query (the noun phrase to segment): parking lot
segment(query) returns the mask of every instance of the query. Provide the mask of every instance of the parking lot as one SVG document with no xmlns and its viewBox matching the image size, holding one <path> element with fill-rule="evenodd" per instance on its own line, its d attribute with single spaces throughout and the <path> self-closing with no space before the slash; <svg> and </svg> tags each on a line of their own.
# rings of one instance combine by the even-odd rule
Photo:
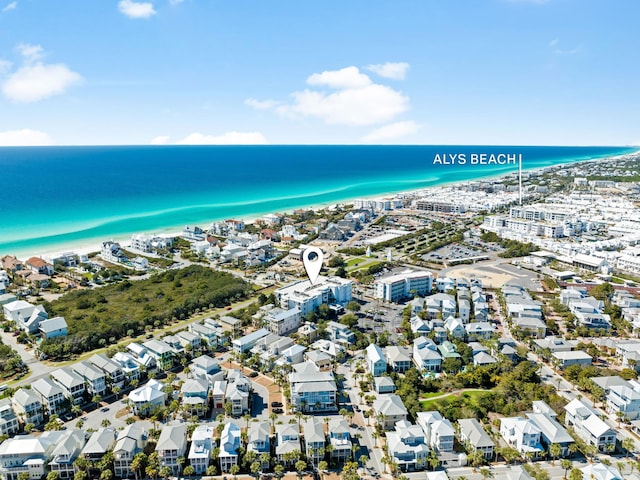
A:
<svg viewBox="0 0 640 480">
<path fill-rule="evenodd" d="M 426 261 L 447 263 L 455 260 L 462 261 L 479 257 L 488 256 L 493 259 L 498 252 L 498 249 L 487 248 L 480 246 L 473 246 L 466 244 L 455 243 L 450 245 L 445 246 L 423 255 L 421 258 Z"/>
</svg>

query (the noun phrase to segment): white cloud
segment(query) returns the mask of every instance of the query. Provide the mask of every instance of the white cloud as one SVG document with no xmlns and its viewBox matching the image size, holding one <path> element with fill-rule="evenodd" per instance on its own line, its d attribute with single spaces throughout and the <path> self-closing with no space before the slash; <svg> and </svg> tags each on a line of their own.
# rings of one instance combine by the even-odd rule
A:
<svg viewBox="0 0 640 480">
<path fill-rule="evenodd" d="M 325 71 L 319 74 L 315 73 L 308 77 L 307 82 L 309 85 L 316 86 L 326 86 L 337 89 L 354 88 L 359 88 L 367 86 L 372 83 L 370 79 L 367 75 L 360 73 L 358 68 L 354 66 L 350 66 L 336 71 Z"/>
<path fill-rule="evenodd" d="M 196 132 L 175 143 L 183 145 L 236 145 L 267 144 L 268 142 L 262 133 L 258 132 L 241 132 L 231 131 L 217 136 L 204 134 Z"/>
<path fill-rule="evenodd" d="M 281 103 L 271 99 L 263 100 L 258 100 L 253 98 L 249 98 L 244 101 L 245 105 L 249 106 L 257 110 L 265 110 L 270 109 L 280 104 Z"/>
<path fill-rule="evenodd" d="M 15 130 L 0 132 L 0 146 L 45 146 L 54 144 L 53 139 L 47 134 L 40 131 L 28 129 L 24 129 L 20 130 Z"/>
<path fill-rule="evenodd" d="M 552 47 L 556 46 L 558 44 L 559 40 L 560 39 L 557 38 L 553 39 L 550 43 L 549 41 L 549 46 Z"/>
<path fill-rule="evenodd" d="M 39 62 L 34 64 L 28 64 L 22 67 L 8 77 L 2 85 L 2 91 L 5 96 L 11 100 L 18 102 L 35 102 L 51 96 L 64 93 L 71 86 L 81 83 L 83 79 L 79 74 L 71 70 L 65 64 L 44 64 Z"/>
<path fill-rule="evenodd" d="M 148 18 L 157 13 L 154 8 L 153 4 L 149 2 L 135 2 L 131 0 L 121 0 L 118 4 L 118 8 L 120 12 L 127 16 L 131 18 Z"/>
<path fill-rule="evenodd" d="M 12 66 L 12 62 L 0 59 L 0 75 L 3 75 L 9 72 Z"/>
<path fill-rule="evenodd" d="M 184 0 L 170 0 L 169 3 L 173 6 L 180 4 L 184 2 Z"/>
<path fill-rule="evenodd" d="M 377 84 L 372 84 L 362 88 L 353 88 L 341 90 L 330 94 L 323 92 L 307 90 L 293 93 L 294 103 L 290 105 L 282 106 L 276 109 L 279 113 L 292 118 L 308 116 L 321 119 L 328 124 L 359 126 L 373 125 L 390 121 L 398 115 L 408 110 L 409 106 L 409 99 L 401 93 L 386 86 Z"/>
<path fill-rule="evenodd" d="M 368 70 L 372 71 L 378 75 L 382 77 L 397 80 L 403 80 L 406 76 L 406 74 L 410 67 L 408 63 L 404 62 L 387 62 L 383 64 L 373 64 L 366 67 Z"/>
<path fill-rule="evenodd" d="M 13 10 L 15 10 L 17 7 L 17 1 L 13 1 L 8 4 L 2 9 L 2 12 L 7 12 Z"/>
<path fill-rule="evenodd" d="M 150 143 L 153 145 L 165 145 L 169 143 L 170 136 L 162 135 L 160 136 L 156 136 L 156 137 L 152 139 Z"/>
<path fill-rule="evenodd" d="M 30 62 L 40 59 L 44 54 L 44 49 L 39 45 L 23 44 L 19 44 L 16 49 L 25 59 L 25 61 Z"/>
<path fill-rule="evenodd" d="M 363 142 L 375 142 L 391 140 L 417 133 L 422 126 L 413 121 L 401 121 L 378 128 L 362 138 Z"/>
</svg>

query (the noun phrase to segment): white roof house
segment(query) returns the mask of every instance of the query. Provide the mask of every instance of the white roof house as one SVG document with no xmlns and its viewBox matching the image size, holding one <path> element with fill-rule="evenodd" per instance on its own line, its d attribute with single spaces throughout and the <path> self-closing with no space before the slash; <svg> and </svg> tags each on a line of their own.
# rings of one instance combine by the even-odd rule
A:
<svg viewBox="0 0 640 480">
<path fill-rule="evenodd" d="M 616 431 L 609 427 L 604 421 L 600 419 L 598 413 L 578 399 L 573 399 L 570 403 L 565 406 L 565 425 L 573 428 L 577 435 L 587 443 L 596 446 L 601 451 L 607 451 L 610 445 L 615 445 L 616 439 Z"/>
<path fill-rule="evenodd" d="M 429 451 L 425 437 L 425 433 L 420 426 L 411 424 L 407 421 L 398 421 L 395 426 L 395 431 L 387 432 L 387 446 L 389 453 L 392 458 L 394 463 L 397 463 L 402 471 L 408 471 L 421 470 L 426 468 Z"/>
<path fill-rule="evenodd" d="M 212 449 L 212 441 L 214 429 L 211 425 L 199 425 L 193 432 L 191 436 L 191 444 L 188 455 L 189 464 L 194 468 L 196 475 L 203 475 L 208 467 Z"/>
<path fill-rule="evenodd" d="M 387 366 L 387 362 L 383 352 L 381 348 L 374 344 L 370 344 L 365 350 L 368 368 L 370 372 L 376 377 L 381 375 L 386 372 Z"/>
<path fill-rule="evenodd" d="M 155 379 L 151 379 L 144 385 L 130 392 L 128 396 L 135 414 L 147 414 L 157 406 L 164 406 L 166 399 L 166 394 L 164 391 L 164 385 Z"/>
<path fill-rule="evenodd" d="M 541 430 L 532 420 L 521 417 L 510 417 L 501 419 L 500 433 L 506 442 L 512 447 L 516 449 L 521 453 L 531 452 L 536 454 L 544 450 L 540 442 L 541 434 Z"/>
</svg>

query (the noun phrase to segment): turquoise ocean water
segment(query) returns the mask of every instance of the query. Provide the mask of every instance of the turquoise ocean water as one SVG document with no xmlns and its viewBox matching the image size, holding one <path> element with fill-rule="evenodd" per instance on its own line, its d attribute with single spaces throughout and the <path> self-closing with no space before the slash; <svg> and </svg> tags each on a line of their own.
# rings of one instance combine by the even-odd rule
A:
<svg viewBox="0 0 640 480">
<path fill-rule="evenodd" d="M 124 146 L 120 147 L 75 147 L 1 148 L 0 156 L 0 254 L 32 255 L 63 250 L 112 238 L 124 238 L 132 233 L 174 231 L 187 224 L 207 225 L 213 221 L 228 218 L 251 218 L 262 214 L 365 197 L 493 176 L 518 170 L 516 165 L 434 165 L 433 161 L 436 154 L 507 153 L 522 154 L 524 170 L 630 153 L 638 149 L 618 147 L 354 146 Z"/>
</svg>

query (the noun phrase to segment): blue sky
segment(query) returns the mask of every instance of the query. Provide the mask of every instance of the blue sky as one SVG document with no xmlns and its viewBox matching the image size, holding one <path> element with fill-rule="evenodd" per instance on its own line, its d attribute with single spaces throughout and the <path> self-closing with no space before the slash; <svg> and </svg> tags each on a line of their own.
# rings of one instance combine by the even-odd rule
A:
<svg viewBox="0 0 640 480">
<path fill-rule="evenodd" d="M 380 143 L 415 144 L 640 145 L 640 41 L 637 32 L 640 4 L 637 0 L 463 0 L 449 1 L 423 0 L 149 0 L 0 0 L 0 145 L 199 143 L 340 144 Z"/>
</svg>

